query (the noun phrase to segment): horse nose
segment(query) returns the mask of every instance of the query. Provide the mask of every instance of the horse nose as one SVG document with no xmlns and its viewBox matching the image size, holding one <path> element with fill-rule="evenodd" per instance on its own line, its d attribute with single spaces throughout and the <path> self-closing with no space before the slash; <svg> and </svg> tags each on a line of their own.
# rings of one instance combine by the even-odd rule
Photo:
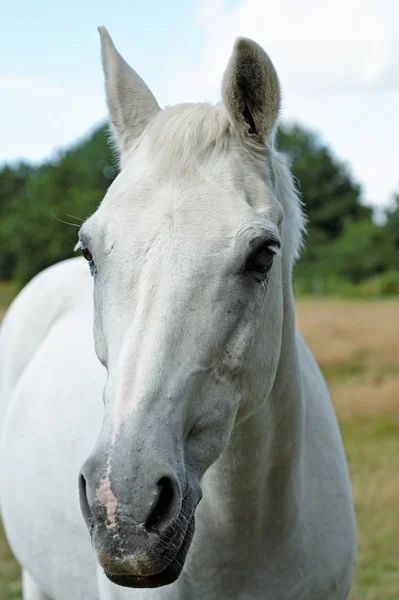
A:
<svg viewBox="0 0 399 600">
<path fill-rule="evenodd" d="M 86 478 L 82 470 L 79 477 L 79 491 L 81 511 L 90 530 L 99 521 L 104 520 L 104 508 L 107 520 L 112 524 L 117 524 L 119 508 L 124 517 L 128 516 L 133 523 L 147 531 L 161 534 L 176 521 L 180 514 L 182 502 L 182 496 L 179 482 L 176 476 L 170 474 L 155 478 L 156 483 L 151 484 L 147 481 L 140 482 L 136 479 L 136 483 L 130 490 L 124 489 L 118 495 L 118 487 L 117 482 L 110 483 L 109 480 L 97 478 L 97 484 L 93 486 Z M 127 492 L 130 498 L 126 503 Z M 120 502 L 119 497 L 123 497 L 124 501 Z"/>
</svg>

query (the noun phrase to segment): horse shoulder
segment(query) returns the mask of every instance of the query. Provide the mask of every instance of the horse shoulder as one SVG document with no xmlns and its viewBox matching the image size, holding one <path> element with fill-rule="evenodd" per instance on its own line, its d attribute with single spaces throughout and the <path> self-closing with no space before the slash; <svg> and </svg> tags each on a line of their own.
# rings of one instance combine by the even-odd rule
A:
<svg viewBox="0 0 399 600">
<path fill-rule="evenodd" d="M 14 300 L 6 313 L 0 328 L 0 429 L 4 421 L 5 414 L 14 389 L 23 372 L 34 356 L 56 322 L 77 303 L 79 295 L 88 288 L 89 276 L 83 260 L 74 258 L 64 261 L 46 269 L 33 278 L 22 290 Z"/>
<path fill-rule="evenodd" d="M 0 363 L 3 409 L 0 461 L 1 513 L 9 544 L 18 560 L 34 579 L 42 592 L 52 598 L 71 598 L 91 600 L 98 597 L 95 579 L 95 560 L 80 511 L 77 496 L 77 479 L 80 466 L 96 439 L 102 420 L 101 396 L 104 383 L 103 368 L 96 359 L 91 335 L 92 309 L 90 299 L 92 284 L 87 266 L 82 259 L 73 259 L 51 267 L 33 279 L 19 295 L 10 308 L 1 331 Z M 28 498 L 29 502 L 15 502 L 15 498 Z"/>
</svg>

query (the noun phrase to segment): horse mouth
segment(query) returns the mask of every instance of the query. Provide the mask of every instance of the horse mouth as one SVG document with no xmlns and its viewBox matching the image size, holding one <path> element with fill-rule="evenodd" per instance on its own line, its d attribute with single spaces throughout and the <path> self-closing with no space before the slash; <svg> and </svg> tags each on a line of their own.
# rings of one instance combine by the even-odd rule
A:
<svg viewBox="0 0 399 600">
<path fill-rule="evenodd" d="M 104 570 L 106 577 L 113 583 L 122 587 L 135 588 L 155 588 L 169 585 L 176 581 L 180 575 L 183 568 L 188 551 L 193 537 L 195 526 L 195 520 L 193 516 L 189 523 L 181 545 L 174 557 L 163 570 L 153 575 L 144 576 L 132 575 L 125 575 L 113 574 Z"/>
</svg>

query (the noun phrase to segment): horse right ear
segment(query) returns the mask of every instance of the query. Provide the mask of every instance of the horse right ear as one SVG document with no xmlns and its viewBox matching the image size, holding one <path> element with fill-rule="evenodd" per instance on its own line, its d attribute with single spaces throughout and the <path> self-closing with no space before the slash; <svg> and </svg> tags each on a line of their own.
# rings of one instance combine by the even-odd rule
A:
<svg viewBox="0 0 399 600">
<path fill-rule="evenodd" d="M 125 154 L 129 151 L 136 139 L 158 112 L 160 108 L 154 96 L 140 76 L 130 67 L 116 49 L 106 27 L 99 27 L 101 42 L 102 63 L 104 72 L 106 96 L 109 112 L 110 127 L 115 141 L 120 151 L 122 163 Z"/>
<path fill-rule="evenodd" d="M 235 43 L 232 55 L 223 78 L 222 91 L 222 97 L 231 119 L 241 133 L 245 136 L 249 135 L 262 142 L 271 134 L 276 125 L 281 103 L 281 95 L 278 77 L 272 62 L 263 49 L 255 42 L 246 38 L 238 38 Z"/>
</svg>

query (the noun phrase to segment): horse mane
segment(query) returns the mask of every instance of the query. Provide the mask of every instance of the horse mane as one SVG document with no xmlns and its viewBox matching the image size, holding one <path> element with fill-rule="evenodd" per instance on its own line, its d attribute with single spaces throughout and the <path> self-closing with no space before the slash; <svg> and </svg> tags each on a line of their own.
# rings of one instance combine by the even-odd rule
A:
<svg viewBox="0 0 399 600">
<path fill-rule="evenodd" d="M 197 169 L 199 162 L 205 161 L 210 154 L 215 151 L 221 153 L 225 151 L 230 138 L 228 134 L 230 126 L 226 110 L 220 105 L 213 105 L 206 103 L 188 103 L 167 107 L 158 113 L 156 117 L 144 131 L 142 135 L 137 141 L 138 146 L 144 141 L 150 156 L 162 169 L 166 173 L 176 173 L 176 170 L 191 172 Z"/>
<path fill-rule="evenodd" d="M 284 209 L 285 216 L 283 225 L 284 229 L 284 236 L 286 241 L 285 246 L 289 245 L 291 250 L 289 259 L 292 266 L 298 259 L 303 248 L 307 221 L 303 209 L 303 204 L 299 192 L 295 186 L 294 179 L 288 157 L 273 146 L 270 151 L 275 178 L 275 187 L 277 199 Z"/>
</svg>

